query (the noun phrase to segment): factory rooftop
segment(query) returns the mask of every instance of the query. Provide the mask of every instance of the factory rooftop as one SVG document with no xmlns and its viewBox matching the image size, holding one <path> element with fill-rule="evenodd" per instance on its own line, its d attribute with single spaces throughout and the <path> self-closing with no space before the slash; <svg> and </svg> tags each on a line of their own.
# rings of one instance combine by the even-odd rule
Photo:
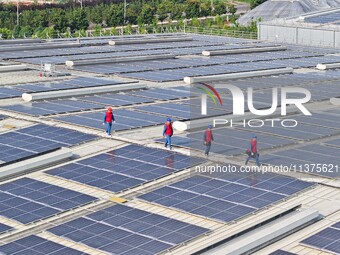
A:
<svg viewBox="0 0 340 255">
<path fill-rule="evenodd" d="M 340 69 L 340 49 L 315 47 L 197 34 L 174 33 L 91 38 L 46 40 L 32 39 L 0 41 L 0 254 L 129 254 L 323 254 L 340 254 L 340 219 L 339 164 L 340 144 Z M 233 102 L 230 92 L 224 89 L 226 85 L 238 87 L 245 94 L 250 86 L 253 90 L 253 106 L 260 111 L 271 107 L 273 91 L 299 87 L 311 92 L 311 98 L 306 106 L 313 116 L 305 116 L 295 107 L 287 106 L 287 116 L 280 116 L 282 102 L 271 115 L 262 117 L 253 115 L 248 103 L 243 117 L 233 115 Z M 246 157 L 245 151 L 254 132 L 257 136 L 262 166 L 246 173 L 240 171 Z M 209 158 L 204 155 L 203 132 L 214 119 L 235 120 L 239 125 L 218 125 L 213 128 L 214 140 Z M 182 130 L 176 128 L 173 138 L 174 150 L 165 149 L 162 137 L 163 125 L 167 118 L 184 126 Z M 219 93 L 220 103 L 208 97 L 207 115 L 200 114 L 203 85 L 214 87 Z M 103 125 L 104 115 L 108 106 L 113 108 L 115 119 L 113 136 L 107 137 Z M 230 166 L 235 172 L 220 172 L 204 171 L 207 166 Z M 265 123 L 260 127 L 239 124 L 253 119 Z M 293 119 L 299 123 L 294 127 L 286 128 L 283 124 Z M 280 167 L 290 171 L 263 172 L 270 168 Z M 268 119 L 279 119 L 273 127 Z"/>
</svg>

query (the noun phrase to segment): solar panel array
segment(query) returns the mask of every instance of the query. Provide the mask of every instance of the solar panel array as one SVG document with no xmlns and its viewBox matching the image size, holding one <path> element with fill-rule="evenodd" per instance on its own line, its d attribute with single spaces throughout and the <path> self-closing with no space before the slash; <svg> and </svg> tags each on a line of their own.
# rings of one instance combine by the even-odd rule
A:
<svg viewBox="0 0 340 255">
<path fill-rule="evenodd" d="M 204 162 L 204 160 L 179 154 L 171 151 L 165 151 L 133 145 L 130 145 L 125 147 L 85 159 L 60 167 L 49 170 L 45 173 L 52 175 L 102 189 L 114 192 L 120 192 L 126 190 L 171 174 L 194 165 Z"/>
<path fill-rule="evenodd" d="M 168 249 L 197 237 L 209 231 L 208 229 L 197 226 L 163 216 L 134 208 L 124 205 L 115 205 L 91 214 L 60 225 L 48 230 L 50 232 L 57 235 L 108 253 L 138 255 L 146 255 L 157 254 Z"/>
<path fill-rule="evenodd" d="M 314 247 L 323 251 L 329 252 L 337 254 L 340 254 L 340 222 L 337 222 L 331 226 L 301 241 L 301 243 Z"/>
<path fill-rule="evenodd" d="M 87 96 L 76 97 L 69 99 L 59 99 L 39 101 L 28 103 L 11 105 L 2 107 L 3 109 L 15 112 L 23 113 L 28 115 L 37 116 L 44 116 L 69 113 L 94 110 L 103 109 L 109 105 L 117 107 L 150 103 L 157 101 L 161 101 L 183 99 L 189 98 L 191 94 L 189 90 L 182 87 L 178 87 L 175 89 L 161 89 L 157 88 L 145 90 L 130 91 L 123 93 L 109 93 Z M 122 116 L 128 118 L 130 116 Z M 103 117 L 99 118 L 103 120 Z"/>
<path fill-rule="evenodd" d="M 0 156 L 0 160 L 4 162 L 10 162 L 25 158 L 50 151 L 62 147 L 67 147 L 90 141 L 96 138 L 96 136 L 82 133 L 75 131 L 57 127 L 49 126 L 43 124 L 39 124 L 5 133 L 0 134 L 0 141 L 1 147 Z"/>
<path fill-rule="evenodd" d="M 214 178 L 201 175 L 194 176 L 139 196 L 140 199 L 181 210 L 194 214 L 214 219 L 225 222 L 236 220 L 260 209 L 273 203 L 275 203 L 307 188 L 313 186 L 313 184 L 288 177 L 270 174 L 265 174 L 249 173 L 248 175 L 234 174 L 220 175 Z"/>
<path fill-rule="evenodd" d="M 24 93 L 45 92 L 52 91 L 72 89 L 85 88 L 89 87 L 102 86 L 125 84 L 130 83 L 121 81 L 105 79 L 93 77 L 80 77 L 71 79 L 59 81 L 49 82 L 43 82 L 28 84 L 15 85 L 3 87 L 0 88 L 0 99 L 8 98 L 19 97 Z"/>
<path fill-rule="evenodd" d="M 7 255 L 7 254 L 24 255 L 24 254 L 28 255 L 63 255 L 67 254 L 68 255 L 87 255 L 89 254 L 64 246 L 61 244 L 45 239 L 35 235 L 31 235 L 26 237 L 25 237 L 9 243 L 0 246 L 0 253 Z"/>
<path fill-rule="evenodd" d="M 24 177 L 4 184 L 0 185 L 0 215 L 19 222 L 25 224 L 31 223 L 66 211 L 97 200 L 97 198 L 84 194 L 47 183 Z"/>
<path fill-rule="evenodd" d="M 119 72 L 109 67 L 99 67 L 96 70 L 96 66 L 81 66 L 79 70 L 96 72 L 108 74 L 113 73 L 120 73 L 119 75 L 123 77 L 159 82 L 174 81 L 181 80 L 187 76 L 195 76 L 214 75 L 231 73 L 266 70 L 272 69 L 289 67 L 294 68 L 304 68 L 313 67 L 320 63 L 334 63 L 338 62 L 338 58 L 334 56 L 318 56 L 314 57 L 297 59 L 294 58 L 288 59 L 261 61 L 256 62 L 255 66 L 253 62 L 249 62 L 230 64 L 212 65 L 208 66 L 190 67 L 185 67 L 177 69 L 171 69 L 147 71 L 142 71 L 126 73 L 123 71 Z"/>
<path fill-rule="evenodd" d="M 165 62 L 162 60 L 151 60 L 143 61 L 143 65 L 140 65 L 139 62 L 131 62 L 100 64 L 93 65 L 93 64 L 78 66 L 74 67 L 77 70 L 106 74 L 118 74 L 140 72 L 159 70 L 165 70 L 187 68 L 206 66 L 211 66 L 224 64 L 243 63 L 254 61 L 258 62 L 259 61 L 286 59 L 304 57 L 316 57 L 321 55 L 310 53 L 290 51 L 283 51 L 281 52 L 270 52 L 251 54 L 253 55 L 245 54 L 241 54 L 222 56 L 218 56 L 210 58 L 202 57 L 197 57 L 193 58 L 189 57 L 185 57 L 174 59 L 169 59 Z M 247 48 L 247 46 L 223 47 L 217 46 L 216 49 L 241 48 Z M 214 47 L 208 47 L 211 48 L 205 50 L 214 50 Z"/>
<path fill-rule="evenodd" d="M 311 174 L 319 175 L 328 177 L 333 178 L 340 178 L 339 159 L 340 148 L 331 147 L 323 145 L 316 144 L 312 144 L 293 149 L 289 149 L 281 151 L 276 153 L 272 153 L 265 155 L 261 156 L 262 163 L 270 164 L 271 165 L 286 166 L 290 167 L 291 170 L 305 172 Z"/>
</svg>

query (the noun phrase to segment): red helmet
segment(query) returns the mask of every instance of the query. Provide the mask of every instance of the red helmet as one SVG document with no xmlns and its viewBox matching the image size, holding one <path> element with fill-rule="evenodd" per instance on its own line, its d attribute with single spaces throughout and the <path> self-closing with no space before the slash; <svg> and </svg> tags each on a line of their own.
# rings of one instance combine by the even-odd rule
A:
<svg viewBox="0 0 340 255">
<path fill-rule="evenodd" d="M 110 112 L 112 112 L 112 108 L 110 107 L 108 107 L 107 111 Z"/>
</svg>

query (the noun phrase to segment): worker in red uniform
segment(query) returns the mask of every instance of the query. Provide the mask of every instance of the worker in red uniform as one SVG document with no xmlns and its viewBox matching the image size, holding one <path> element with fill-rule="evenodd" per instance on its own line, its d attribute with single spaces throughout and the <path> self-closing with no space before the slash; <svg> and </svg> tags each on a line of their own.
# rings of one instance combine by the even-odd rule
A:
<svg viewBox="0 0 340 255">
<path fill-rule="evenodd" d="M 211 144 L 214 139 L 213 140 L 212 125 L 209 125 L 207 129 L 205 130 L 203 138 L 204 144 L 206 146 L 205 153 L 206 156 L 209 156 L 209 153 L 211 148 Z"/>
<path fill-rule="evenodd" d="M 111 136 L 112 122 L 115 122 L 115 120 L 114 116 L 112 112 L 112 108 L 110 107 L 109 106 L 105 114 L 104 119 L 103 125 L 107 126 L 106 127 L 106 130 L 107 136 Z"/>
<path fill-rule="evenodd" d="M 250 142 L 250 146 L 249 149 L 247 149 L 248 158 L 246 160 L 245 165 L 247 165 L 249 160 L 252 158 L 254 158 L 258 167 L 260 167 L 259 158 L 259 156 L 257 148 L 257 138 L 256 134 L 253 134 Z"/>
<path fill-rule="evenodd" d="M 171 138 L 173 134 L 173 129 L 172 125 L 171 120 L 170 118 L 167 118 L 166 123 L 165 122 L 163 132 L 163 136 L 166 140 L 165 141 L 165 148 L 167 148 L 168 144 L 171 151 L 172 149 Z"/>
</svg>

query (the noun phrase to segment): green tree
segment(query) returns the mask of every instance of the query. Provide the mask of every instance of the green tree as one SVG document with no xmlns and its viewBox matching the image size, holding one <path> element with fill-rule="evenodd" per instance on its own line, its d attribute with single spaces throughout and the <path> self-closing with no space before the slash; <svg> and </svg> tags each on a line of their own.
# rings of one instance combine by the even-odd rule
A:
<svg viewBox="0 0 340 255">
<path fill-rule="evenodd" d="M 158 19 L 161 21 L 165 20 L 168 16 L 168 13 L 171 13 L 171 9 L 173 6 L 171 2 L 163 1 L 165 2 L 160 3 L 158 6 L 156 14 L 158 15 Z"/>
<path fill-rule="evenodd" d="M 153 20 L 154 17 L 153 16 L 154 10 L 152 6 L 148 4 L 144 4 L 142 9 L 140 13 L 137 18 L 138 24 L 151 24 Z"/>
<path fill-rule="evenodd" d="M 64 33 L 67 27 L 67 21 L 65 15 L 65 11 L 61 9 L 52 9 L 50 14 L 49 17 L 49 26 L 51 26 L 56 30 Z"/>
<path fill-rule="evenodd" d="M 72 32 L 73 31 L 78 30 L 87 29 L 89 24 L 84 9 L 79 8 L 75 8 L 68 16 L 69 26 Z"/>
<path fill-rule="evenodd" d="M 234 4 L 230 4 L 229 6 L 228 4 L 228 12 L 232 14 L 234 16 L 237 10 L 237 9 Z"/>
<path fill-rule="evenodd" d="M 8 39 L 12 37 L 12 33 L 11 30 L 10 30 L 7 28 L 0 28 L 0 30 L 1 38 L 6 39 Z"/>
<path fill-rule="evenodd" d="M 250 4 L 250 8 L 253 9 L 259 5 L 267 1 L 268 0 L 251 0 Z"/>
<path fill-rule="evenodd" d="M 220 1 L 215 4 L 214 5 L 214 15 L 221 15 L 226 13 L 226 3 L 222 1 Z"/>
<path fill-rule="evenodd" d="M 199 17 L 200 15 L 200 5 L 198 0 L 188 0 L 185 11 L 187 19 L 188 18 Z"/>
</svg>

